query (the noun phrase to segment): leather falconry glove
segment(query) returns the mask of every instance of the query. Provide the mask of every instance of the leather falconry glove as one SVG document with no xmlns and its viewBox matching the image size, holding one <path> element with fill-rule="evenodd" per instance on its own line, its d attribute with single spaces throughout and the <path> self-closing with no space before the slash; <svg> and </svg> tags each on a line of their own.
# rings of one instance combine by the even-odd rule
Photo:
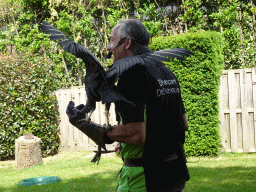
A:
<svg viewBox="0 0 256 192">
<path fill-rule="evenodd" d="M 76 127 L 85 134 L 91 139 L 98 145 L 98 151 L 95 155 L 91 162 L 95 162 L 99 163 L 99 162 L 101 155 L 101 148 L 103 148 L 106 152 L 107 150 L 105 144 L 112 144 L 114 141 L 108 138 L 106 135 L 108 129 L 105 127 L 101 125 L 92 122 L 84 121 L 80 121 L 84 119 L 85 119 L 86 115 L 85 110 L 86 110 L 85 105 L 81 104 L 76 107 L 75 108 L 75 103 L 72 101 L 70 101 L 67 107 L 66 112 L 69 118 L 69 122 Z"/>
</svg>

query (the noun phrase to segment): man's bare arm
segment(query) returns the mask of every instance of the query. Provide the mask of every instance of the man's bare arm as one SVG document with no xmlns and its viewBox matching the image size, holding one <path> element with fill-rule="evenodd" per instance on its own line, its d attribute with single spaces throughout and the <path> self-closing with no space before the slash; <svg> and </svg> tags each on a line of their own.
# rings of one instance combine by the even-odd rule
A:
<svg viewBox="0 0 256 192">
<path fill-rule="evenodd" d="M 115 141 L 126 143 L 139 144 L 144 142 L 146 137 L 146 133 L 145 122 L 133 122 L 123 125 L 121 125 L 113 126 L 113 128 L 107 132 L 107 137 Z"/>
<path fill-rule="evenodd" d="M 183 115 L 183 119 L 185 128 L 185 132 L 186 130 L 187 132 L 189 127 L 187 117 L 185 112 Z"/>
</svg>

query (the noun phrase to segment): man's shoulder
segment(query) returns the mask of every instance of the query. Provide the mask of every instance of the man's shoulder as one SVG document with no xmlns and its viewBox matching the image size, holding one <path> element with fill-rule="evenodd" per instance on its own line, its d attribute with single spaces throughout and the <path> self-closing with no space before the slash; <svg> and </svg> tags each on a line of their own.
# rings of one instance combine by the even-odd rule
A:
<svg viewBox="0 0 256 192">
<path fill-rule="evenodd" d="M 115 81 L 125 73 L 127 73 L 128 70 L 129 72 L 129 73 L 143 65 L 143 61 L 141 57 L 137 55 L 133 55 L 121 59 L 112 64 L 111 66 L 106 72 L 106 78 L 111 80 L 114 79 L 113 81 Z"/>
<path fill-rule="evenodd" d="M 146 67 L 140 63 L 138 63 L 130 67 L 126 70 L 125 70 L 121 76 L 123 78 L 127 78 L 125 77 L 131 78 L 131 76 L 134 78 L 142 78 L 145 71 L 146 71 Z"/>
</svg>

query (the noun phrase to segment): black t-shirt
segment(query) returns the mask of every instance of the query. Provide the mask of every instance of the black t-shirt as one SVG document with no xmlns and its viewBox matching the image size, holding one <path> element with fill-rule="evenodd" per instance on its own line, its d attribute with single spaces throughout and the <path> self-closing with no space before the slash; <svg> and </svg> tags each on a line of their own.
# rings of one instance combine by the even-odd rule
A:
<svg viewBox="0 0 256 192">
<path fill-rule="evenodd" d="M 143 153 L 150 153 L 153 149 L 157 149 L 159 156 L 155 160 L 165 159 L 168 155 L 173 153 L 175 149 L 174 144 L 180 141 L 180 142 L 184 143 L 185 136 L 184 123 L 182 118 L 185 111 L 181 96 L 180 87 L 176 77 L 168 68 L 161 63 L 152 67 L 146 67 L 138 64 L 125 71 L 119 79 L 117 87 L 120 93 L 129 100 L 135 103 L 136 106 L 123 102 L 116 103 L 117 110 L 121 116 L 124 124 L 132 122 L 144 122 L 144 113 L 146 116 L 146 145 Z"/>
</svg>

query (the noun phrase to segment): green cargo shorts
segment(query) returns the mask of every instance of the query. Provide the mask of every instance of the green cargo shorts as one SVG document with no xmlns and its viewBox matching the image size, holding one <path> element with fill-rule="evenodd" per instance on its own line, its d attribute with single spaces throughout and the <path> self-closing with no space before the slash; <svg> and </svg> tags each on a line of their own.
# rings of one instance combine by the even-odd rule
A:
<svg viewBox="0 0 256 192">
<path fill-rule="evenodd" d="M 146 192 L 146 184 L 145 179 L 144 168 L 142 167 L 131 167 L 123 166 L 121 174 L 120 173 L 119 185 L 117 189 L 118 192 Z"/>
</svg>

